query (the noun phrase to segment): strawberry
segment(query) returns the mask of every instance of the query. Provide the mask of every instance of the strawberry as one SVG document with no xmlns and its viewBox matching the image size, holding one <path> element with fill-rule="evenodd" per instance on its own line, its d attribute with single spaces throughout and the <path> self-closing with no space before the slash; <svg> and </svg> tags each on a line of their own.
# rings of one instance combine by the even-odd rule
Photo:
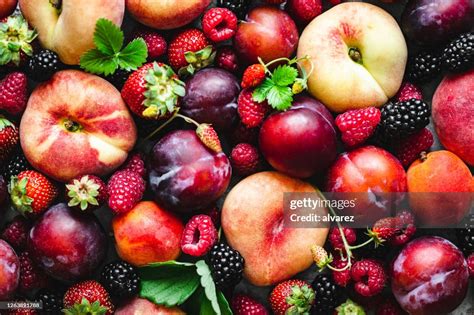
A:
<svg viewBox="0 0 474 315">
<path fill-rule="evenodd" d="M 260 103 L 254 101 L 252 96 L 253 90 L 251 89 L 243 89 L 238 98 L 238 113 L 241 119 L 243 124 L 249 128 L 257 127 L 262 123 L 266 115 L 269 110 L 269 106 L 267 101 Z"/>
<path fill-rule="evenodd" d="M 30 56 L 34 53 L 31 44 L 38 34 L 29 28 L 29 26 L 27 22 L 21 14 L 15 14 L 17 15 L 12 15 L 0 22 L 0 40 L 2 48 L 0 54 L 0 65 L 7 65 L 20 66 L 25 59 L 26 56 Z"/>
<path fill-rule="evenodd" d="M 423 98 L 422 92 L 420 88 L 409 82 L 403 82 L 402 85 L 397 93 L 395 97 L 396 102 L 401 102 L 406 101 L 411 99 L 415 99 L 422 100 Z"/>
<path fill-rule="evenodd" d="M 216 132 L 213 127 L 209 124 L 199 124 L 196 130 L 197 135 L 204 145 L 213 151 L 217 153 L 222 152 L 222 149 L 220 141 L 218 136 Z"/>
<path fill-rule="evenodd" d="M 0 83 L 0 109 L 5 111 L 13 115 L 17 115 L 21 113 L 25 110 L 27 102 L 28 97 L 27 92 L 27 78 L 25 74 L 21 72 L 14 72 L 5 76 L 5 77 Z"/>
<path fill-rule="evenodd" d="M 148 60 L 156 60 L 165 55 L 167 51 L 167 43 L 164 37 L 154 30 L 146 28 L 144 28 L 135 32 L 133 39 L 142 38 L 145 42 L 147 47 L 148 55 Z"/>
<path fill-rule="evenodd" d="M 425 128 L 420 131 L 397 142 L 393 146 L 394 154 L 400 161 L 403 166 L 407 168 L 416 160 L 421 157 L 421 153 L 429 150 L 434 142 L 433 136 L 430 130 Z"/>
<path fill-rule="evenodd" d="M 168 65 L 162 63 L 152 62 L 144 65 L 130 75 L 124 85 L 121 91 L 122 97 L 133 113 L 143 118 L 154 119 L 166 118 L 175 111 L 178 105 L 180 97 L 184 97 L 185 93 L 184 82 L 180 81 L 178 77 Z"/>
<path fill-rule="evenodd" d="M 115 214 L 128 212 L 142 199 L 145 188 L 145 182 L 141 176 L 137 173 L 129 170 L 121 170 L 113 174 L 109 180 L 107 186 L 107 190 L 109 197 L 108 204 Z"/>
<path fill-rule="evenodd" d="M 267 315 L 269 314 L 263 305 L 254 299 L 252 297 L 240 294 L 237 294 L 232 298 L 231 303 L 232 309 L 235 315 Z"/>
<path fill-rule="evenodd" d="M 70 181 L 66 186 L 66 198 L 68 202 L 68 206 L 80 211 L 86 211 L 90 212 L 102 206 L 107 200 L 107 189 L 105 183 L 98 177 L 94 175 L 83 175 L 85 176 L 80 176 Z"/>
<path fill-rule="evenodd" d="M 381 113 L 379 109 L 374 107 L 362 108 L 364 109 L 350 110 L 337 116 L 335 121 L 338 128 L 341 132 L 341 136 L 342 140 L 347 146 L 352 147 L 362 144 L 369 138 L 371 137 L 380 121 L 381 117 Z"/>
<path fill-rule="evenodd" d="M 63 300 L 64 304 L 64 308 L 63 312 L 67 315 L 98 314 L 102 314 L 109 315 L 113 314 L 114 308 L 110 298 L 109 294 L 101 284 L 93 280 L 88 280 L 76 284 L 70 287 L 66 292 Z"/>
<path fill-rule="evenodd" d="M 247 88 L 251 88 L 256 87 L 261 84 L 264 80 L 266 75 L 264 66 L 260 64 L 253 64 L 246 68 L 244 72 L 241 84 L 242 88 L 246 89 Z"/>
<path fill-rule="evenodd" d="M 11 154 L 14 150 L 18 143 L 19 139 L 19 132 L 17 127 L 11 122 L 7 119 L 0 115 L 0 165 L 5 165 Z"/>
<path fill-rule="evenodd" d="M 397 234 L 401 226 L 401 221 L 399 218 L 391 217 L 386 217 L 388 218 L 383 218 L 376 221 L 372 229 L 369 230 L 368 235 L 373 238 L 376 244 L 379 244 L 385 241 L 390 240 Z"/>
<path fill-rule="evenodd" d="M 37 171 L 29 170 L 21 172 L 17 177 L 13 176 L 11 179 L 11 183 L 9 188 L 13 205 L 20 213 L 26 216 L 32 216 L 34 217 L 46 211 L 58 195 L 58 190 L 54 183 Z"/>
<path fill-rule="evenodd" d="M 292 279 L 283 282 L 277 285 L 272 291 L 270 295 L 269 300 L 272 309 L 275 315 L 294 314 L 304 314 L 308 313 L 314 303 L 315 296 L 315 292 L 308 283 L 302 280 Z"/>
<path fill-rule="evenodd" d="M 328 256 L 328 254 L 326 250 L 322 247 L 321 246 L 313 245 L 311 249 L 312 256 L 315 263 L 318 267 L 321 270 L 327 266 L 332 260 L 332 256 Z"/>
<path fill-rule="evenodd" d="M 212 64 L 215 57 L 214 47 L 210 44 L 203 32 L 197 29 L 187 29 L 178 34 L 170 43 L 168 51 L 168 59 L 171 67 L 181 75 L 188 74 L 192 74 L 197 70 L 203 68 Z"/>
<path fill-rule="evenodd" d="M 246 143 L 240 143 L 233 148 L 231 154 L 230 159 L 233 170 L 238 174 L 242 176 L 247 176 L 256 173 L 260 168 L 260 162 L 261 158 L 257 148 L 250 144 Z"/>
</svg>

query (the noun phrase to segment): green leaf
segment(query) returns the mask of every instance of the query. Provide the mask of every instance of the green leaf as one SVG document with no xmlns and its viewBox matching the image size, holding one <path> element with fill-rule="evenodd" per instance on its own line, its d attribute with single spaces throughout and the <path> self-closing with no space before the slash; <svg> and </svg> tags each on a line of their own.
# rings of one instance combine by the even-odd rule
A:
<svg viewBox="0 0 474 315">
<path fill-rule="evenodd" d="M 265 78 L 265 79 L 254 91 L 252 95 L 253 96 L 253 100 L 260 103 L 264 101 L 267 97 L 268 93 L 273 86 L 275 85 L 273 81 L 269 78 Z"/>
<path fill-rule="evenodd" d="M 128 43 L 126 47 L 118 54 L 118 63 L 120 68 L 128 71 L 135 70 L 146 62 L 148 56 L 148 52 L 147 47 L 145 42 L 142 38 L 138 38 Z"/>
<path fill-rule="evenodd" d="M 268 93 L 267 99 L 269 104 L 270 105 L 275 109 L 280 110 L 278 111 L 283 111 L 291 107 L 293 99 L 293 95 L 292 91 L 290 87 L 274 86 L 273 86 Z"/>
<path fill-rule="evenodd" d="M 80 59 L 80 67 L 85 70 L 92 73 L 109 75 L 115 72 L 118 67 L 117 60 L 112 56 L 107 55 L 97 49 L 92 49 L 83 54 Z"/>
<path fill-rule="evenodd" d="M 289 85 L 293 83 L 298 76 L 298 71 L 294 68 L 290 66 L 286 65 L 279 65 L 273 72 L 272 79 L 275 85 L 277 85 L 281 87 L 284 87 Z"/>
<path fill-rule="evenodd" d="M 210 302 L 213 310 L 218 315 L 222 314 L 217 298 L 216 288 L 212 277 L 211 272 L 208 266 L 204 260 L 199 260 L 201 261 L 196 262 L 196 271 L 201 277 L 200 281 L 201 285 L 204 289 L 205 295 Z"/>
<path fill-rule="evenodd" d="M 232 315 L 233 313 L 229 305 L 229 304 L 224 295 L 221 291 L 218 291 L 217 293 L 217 297 L 219 305 L 220 308 L 223 315 Z"/>
<path fill-rule="evenodd" d="M 187 263 L 180 263 L 172 261 L 161 263 L 155 263 L 139 269 L 141 280 L 140 296 L 149 300 L 156 304 L 161 304 L 169 307 L 179 305 L 185 302 L 196 290 L 199 286 L 200 278 L 196 272 L 196 268 L 193 264 Z"/>
<path fill-rule="evenodd" d="M 124 35 L 120 28 L 111 21 L 104 18 L 100 18 L 102 19 L 97 20 L 94 35 L 94 42 L 98 50 L 107 55 L 112 55 L 117 53 L 122 49 L 124 39 Z"/>
</svg>

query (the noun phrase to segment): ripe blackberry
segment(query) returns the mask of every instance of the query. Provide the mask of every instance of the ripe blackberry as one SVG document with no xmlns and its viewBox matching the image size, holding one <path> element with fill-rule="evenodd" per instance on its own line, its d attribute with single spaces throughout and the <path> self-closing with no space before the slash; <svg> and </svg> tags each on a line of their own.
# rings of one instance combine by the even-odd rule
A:
<svg viewBox="0 0 474 315">
<path fill-rule="evenodd" d="M 55 52 L 45 49 L 35 54 L 29 59 L 27 67 L 28 69 L 28 74 L 33 80 L 38 81 L 45 81 L 49 79 L 56 72 L 62 68 L 62 64 L 58 56 Z"/>
<path fill-rule="evenodd" d="M 20 173 L 27 170 L 31 169 L 31 168 L 26 158 L 23 153 L 20 152 L 13 156 L 10 160 L 6 166 L 4 170 L 4 176 L 5 178 L 9 183 L 11 176 L 16 176 Z"/>
<path fill-rule="evenodd" d="M 451 72 L 459 72 L 467 70 L 474 66 L 474 32 L 470 32 L 462 34 L 448 44 L 444 50 L 442 56 L 442 60 L 443 68 Z"/>
<path fill-rule="evenodd" d="M 63 309 L 63 303 L 62 294 L 58 292 L 43 288 L 38 291 L 36 295 L 36 300 L 42 302 L 42 306 L 43 308 L 41 314 L 49 314 L 53 315 L 57 314 L 61 314 L 61 310 Z"/>
<path fill-rule="evenodd" d="M 426 51 L 422 51 L 413 58 L 409 60 L 408 67 L 408 80 L 419 83 L 429 81 L 441 72 L 441 58 L 440 54 L 436 52 Z"/>
<path fill-rule="evenodd" d="M 122 261 L 116 261 L 108 264 L 103 268 L 101 275 L 101 283 L 104 287 L 112 296 L 120 299 L 125 298 L 131 297 L 137 294 L 139 289 L 139 285 L 140 279 L 135 268 L 131 265 L 126 262 Z"/>
<path fill-rule="evenodd" d="M 119 68 L 112 74 L 106 77 L 104 77 L 118 89 L 121 90 L 126 81 L 132 72 Z"/>
<path fill-rule="evenodd" d="M 421 100 L 412 99 L 402 102 L 390 102 L 383 106 L 381 110 L 381 121 L 377 128 L 377 138 L 384 143 L 394 140 L 398 140 L 413 134 L 422 129 L 429 124 L 429 120 L 431 112 L 430 111 L 429 105 Z"/>
<path fill-rule="evenodd" d="M 217 287 L 223 289 L 233 287 L 241 281 L 244 267 L 244 260 L 240 253 L 224 243 L 220 243 L 213 246 L 210 251 L 210 267 L 212 276 Z"/>
<path fill-rule="evenodd" d="M 238 18 L 240 19 L 244 19 L 249 8 L 250 4 L 250 0 L 218 0 L 217 5 L 219 7 L 227 8 L 228 9 L 235 13 Z"/>
<path fill-rule="evenodd" d="M 460 249 L 466 254 L 466 256 L 472 253 L 474 253 L 474 228 L 467 228 L 463 229 L 458 229 L 456 230 L 456 234 L 458 242 L 457 244 Z"/>
<path fill-rule="evenodd" d="M 339 304 L 343 302 L 343 293 L 340 287 L 336 285 L 332 278 L 330 274 L 318 274 L 314 280 L 311 285 L 315 292 L 315 302 L 312 308 L 312 314 L 332 314 L 334 310 Z"/>
</svg>

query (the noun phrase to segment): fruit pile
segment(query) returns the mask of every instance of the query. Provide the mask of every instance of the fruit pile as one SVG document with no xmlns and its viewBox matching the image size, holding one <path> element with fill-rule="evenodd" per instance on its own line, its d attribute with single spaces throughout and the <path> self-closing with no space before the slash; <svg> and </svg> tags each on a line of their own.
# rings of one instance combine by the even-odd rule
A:
<svg viewBox="0 0 474 315">
<path fill-rule="evenodd" d="M 238 314 L 336 314 L 419 315 L 446 314 L 460 307 L 474 307 L 468 296 L 469 279 L 474 279 L 473 165 L 474 161 L 474 5 L 473 1 L 411 0 L 400 15 L 387 12 L 400 4 L 306 0 L 132 0 L 48 1 L 6 0 L 0 4 L 0 300 L 23 306 L 0 310 L 0 314 Z M 356 206 L 334 209 L 327 203 L 317 209 L 328 216 L 342 215 L 356 219 L 356 227 L 344 224 L 295 226 L 288 222 L 285 199 L 301 194 L 322 202 L 329 196 L 357 196 Z M 433 95 L 429 94 L 430 85 L 438 84 Z"/>
</svg>

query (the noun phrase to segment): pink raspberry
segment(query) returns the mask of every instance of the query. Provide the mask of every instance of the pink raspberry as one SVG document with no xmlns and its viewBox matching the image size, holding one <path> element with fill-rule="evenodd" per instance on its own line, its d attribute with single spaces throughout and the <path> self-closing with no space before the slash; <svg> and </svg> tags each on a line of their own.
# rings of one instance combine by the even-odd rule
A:
<svg viewBox="0 0 474 315">
<path fill-rule="evenodd" d="M 247 176 L 255 173 L 259 170 L 260 164 L 260 156 L 258 152 L 257 148 L 247 143 L 241 143 L 236 146 L 232 150 L 230 158 L 233 169 L 236 173 L 242 176 Z"/>
<path fill-rule="evenodd" d="M 348 268 L 342 271 L 335 271 L 333 270 L 331 271 L 333 276 L 334 282 L 338 285 L 342 287 L 346 287 L 351 281 L 351 268 Z M 333 262 L 331 264 L 334 268 L 338 269 L 342 269 L 343 268 L 347 265 L 347 261 L 344 261 L 338 258 L 335 258 Z"/>
<path fill-rule="evenodd" d="M 328 239 L 330 243 L 334 250 L 344 250 L 344 246 L 342 238 L 339 229 L 336 227 L 332 227 L 330 230 Z M 344 234 L 349 245 L 353 245 L 356 241 L 357 235 L 356 237 L 356 232 L 353 228 L 342 227 Z"/>
<path fill-rule="evenodd" d="M 335 121 L 338 128 L 341 132 L 341 136 L 342 140 L 347 146 L 352 147 L 362 144 L 371 137 L 380 121 L 381 117 L 381 113 L 379 109 L 374 107 L 365 108 L 356 110 L 350 110 L 337 116 Z"/>
<path fill-rule="evenodd" d="M 354 290 L 361 295 L 367 297 L 374 296 L 380 293 L 384 288 L 387 281 L 387 275 L 382 265 L 378 261 L 370 259 L 364 259 L 353 264 L 351 271 L 351 277 L 354 282 Z"/>
<path fill-rule="evenodd" d="M 423 98 L 422 92 L 420 88 L 409 82 L 403 82 L 402 85 L 394 98 L 399 102 L 407 101 L 411 99 L 415 99 L 422 100 Z"/>
<path fill-rule="evenodd" d="M 189 255 L 194 256 L 202 256 L 206 254 L 214 244 L 217 240 L 218 236 L 217 231 L 213 224 L 212 219 L 209 215 L 200 215 L 193 216 L 186 225 L 182 235 L 181 242 L 181 248 L 183 252 Z"/>
</svg>

